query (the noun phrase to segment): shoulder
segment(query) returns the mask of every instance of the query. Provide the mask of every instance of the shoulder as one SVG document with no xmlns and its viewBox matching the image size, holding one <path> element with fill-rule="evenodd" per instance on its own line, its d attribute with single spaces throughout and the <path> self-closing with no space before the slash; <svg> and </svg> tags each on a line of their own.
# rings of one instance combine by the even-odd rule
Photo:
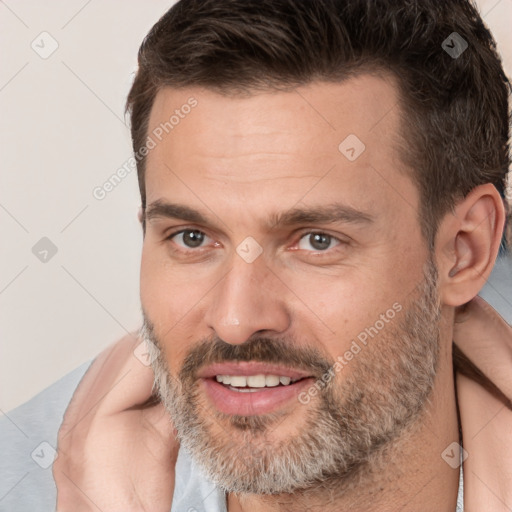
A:
<svg viewBox="0 0 512 512">
<path fill-rule="evenodd" d="M 7 510 L 54 510 L 56 491 L 51 469 L 56 453 L 58 431 L 68 404 L 78 384 L 92 362 L 86 362 L 39 393 L 27 402 L 4 414 L 0 419 L 0 475 L 1 473 L 0 486 L 1 505 Z"/>
</svg>

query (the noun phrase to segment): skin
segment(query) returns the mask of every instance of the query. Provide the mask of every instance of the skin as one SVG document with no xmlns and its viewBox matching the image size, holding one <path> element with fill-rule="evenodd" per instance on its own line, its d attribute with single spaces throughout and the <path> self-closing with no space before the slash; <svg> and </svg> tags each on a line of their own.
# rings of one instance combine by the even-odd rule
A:
<svg viewBox="0 0 512 512">
<path fill-rule="evenodd" d="M 159 91 L 151 115 L 149 132 L 194 95 L 199 105 L 149 153 L 146 180 L 148 206 L 158 198 L 192 207 L 209 219 L 206 225 L 191 224 L 209 235 L 208 248 L 196 256 L 182 256 L 176 241 L 164 240 L 171 231 L 191 226 L 181 219 L 147 218 L 141 269 L 141 299 L 145 312 L 154 325 L 172 374 L 178 374 L 184 357 L 197 341 L 214 334 L 230 344 L 241 344 L 259 330 L 270 336 L 279 334 L 315 347 L 332 358 L 344 353 L 351 338 L 376 321 L 393 303 L 403 301 L 420 281 L 427 253 L 417 220 L 418 194 L 392 146 L 400 123 L 393 80 L 364 76 L 339 84 L 313 84 L 291 93 L 259 94 L 245 99 L 222 96 L 199 88 Z M 442 310 L 439 365 L 434 388 L 419 428 L 393 454 L 394 471 L 384 472 L 380 480 L 358 489 L 359 503 L 355 507 L 353 493 L 321 506 L 321 511 L 454 510 L 459 474 L 441 460 L 441 452 L 458 437 L 451 360 L 452 335 L 469 355 L 480 346 L 473 335 L 476 331 L 488 333 L 493 342 L 510 352 L 510 329 L 496 330 L 495 313 L 465 315 L 454 332 L 455 308 L 471 300 L 482 287 L 494 264 L 504 223 L 504 206 L 494 186 L 479 186 L 443 218 L 436 238 L 434 259 L 438 269 L 438 289 Z M 153 372 L 132 355 L 140 340 L 134 335 L 121 340 L 98 357 L 76 391 L 59 433 L 58 458 L 52 467 L 58 490 L 58 509 L 91 510 L 93 506 L 108 510 L 169 510 L 174 486 L 174 468 L 179 446 L 162 404 L 141 407 L 151 394 Z M 370 212 L 375 222 L 363 225 L 337 223 L 284 226 L 277 230 L 267 228 L 268 217 L 298 207 L 323 205 L 334 200 Z M 228 512 L 242 511 L 306 510 L 305 505 L 289 497 L 271 501 L 255 496 L 228 496 Z M 352 242 L 319 256 L 303 241 L 299 251 L 298 238 L 312 228 Z M 349 162 L 336 148 L 352 132 L 366 144 L 366 151 L 354 162 Z M 263 254 L 249 265 L 234 250 L 249 235 L 263 247 Z M 292 426 L 300 424 L 303 407 L 297 403 L 287 409 L 285 419 L 273 433 L 286 438 Z M 510 379 L 497 383 L 507 388 Z M 320 509 L 310 502 L 310 511 Z"/>
<path fill-rule="evenodd" d="M 272 92 L 239 99 L 196 88 L 161 90 L 156 97 L 149 124 L 150 132 L 193 95 L 199 106 L 148 154 L 146 179 L 147 211 L 158 200 L 187 206 L 201 213 L 207 222 L 189 222 L 185 219 L 156 216 L 147 219 L 141 266 L 141 298 L 144 311 L 154 325 L 172 375 L 178 375 L 185 357 L 197 341 L 215 334 L 229 344 L 242 344 L 257 332 L 287 336 L 313 346 L 334 359 L 349 348 L 349 342 L 396 302 L 404 302 L 421 280 L 427 252 L 418 224 L 418 192 L 394 149 L 400 121 L 396 88 L 391 79 L 364 76 L 339 84 L 315 83 L 294 92 Z M 384 475 L 369 487 L 339 497 L 322 509 L 338 511 L 357 502 L 359 510 L 397 510 L 405 506 L 420 510 L 454 510 L 459 476 L 439 457 L 443 450 L 458 438 L 451 355 L 454 307 L 471 298 L 489 270 L 503 214 L 491 189 L 478 192 L 456 215 L 442 223 L 437 242 L 436 263 L 441 271 L 439 286 L 442 305 L 440 361 L 434 390 L 422 425 L 392 457 L 402 471 L 392 481 Z M 271 227 L 268 220 L 293 208 L 315 208 L 338 202 L 364 212 L 372 222 L 319 222 Z M 228 511 L 288 510 L 295 498 L 264 500 L 258 496 L 228 496 Z M 285 439 L 303 419 L 304 409 L 297 403 L 289 407 L 274 435 Z M 338 151 L 338 145 L 349 134 L 357 134 L 367 148 L 353 163 Z M 208 237 L 200 248 L 186 248 L 181 237 L 166 238 L 182 229 L 198 229 Z M 262 255 L 249 265 L 235 250 L 250 235 L 263 249 Z M 325 251 L 314 250 L 304 235 L 314 230 L 340 239 Z M 489 250 L 483 249 L 460 227 L 488 219 L 480 228 Z M 456 278 L 476 264 L 480 264 L 456 285 Z M 218 425 L 218 434 L 228 426 Z"/>
<path fill-rule="evenodd" d="M 57 487 L 57 510 L 87 511 L 101 509 L 121 512 L 146 510 L 168 512 L 171 508 L 174 485 L 176 460 L 180 447 L 175 437 L 170 419 L 161 403 L 140 407 L 151 397 L 154 377 L 151 367 L 143 365 L 134 355 L 134 350 L 139 349 L 140 339 L 134 333 L 124 337 L 106 349 L 96 358 L 75 392 L 66 413 L 58 435 L 58 456 L 52 468 Z M 506 504 L 512 503 L 506 473 L 509 469 L 495 462 L 511 460 L 502 441 L 510 432 L 510 413 L 481 387 L 458 374 L 458 393 L 465 437 L 464 447 L 470 455 L 464 464 L 465 478 L 465 507 L 469 510 L 508 510 Z M 479 353 L 484 346 L 488 352 L 497 351 L 491 374 L 493 382 L 502 389 L 511 389 L 510 362 L 512 355 L 512 327 L 505 324 L 497 312 L 476 297 L 465 311 L 456 313 L 455 319 L 454 340 L 469 357 L 480 365 Z M 495 486 L 496 481 L 503 484 L 501 490 Z"/>
</svg>

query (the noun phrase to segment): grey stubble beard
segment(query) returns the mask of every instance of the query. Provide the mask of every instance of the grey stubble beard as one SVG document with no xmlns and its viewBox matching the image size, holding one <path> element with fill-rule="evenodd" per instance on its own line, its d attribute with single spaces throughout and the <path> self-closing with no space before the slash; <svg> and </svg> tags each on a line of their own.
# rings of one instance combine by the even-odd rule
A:
<svg viewBox="0 0 512 512">
<path fill-rule="evenodd" d="M 439 331 L 440 309 L 437 291 L 437 273 L 433 262 L 429 261 L 424 268 L 424 280 L 416 289 L 415 297 L 404 306 L 404 319 L 397 325 L 387 325 L 380 334 L 378 343 L 371 343 L 351 361 L 349 371 L 343 370 L 308 405 L 302 405 L 305 417 L 295 429 L 294 435 L 283 438 L 277 435 L 281 422 L 287 419 L 279 412 L 262 416 L 228 416 L 212 409 L 200 394 L 194 374 L 199 362 L 215 361 L 220 355 L 242 355 L 245 360 L 256 356 L 260 360 L 280 362 L 286 356 L 292 366 L 299 363 L 306 367 L 313 366 L 315 375 L 334 365 L 314 349 L 303 351 L 290 344 L 283 350 L 281 340 L 265 339 L 253 340 L 252 350 L 229 347 L 221 340 L 203 340 L 192 349 L 178 376 L 170 376 L 163 349 L 146 315 L 139 335 L 147 343 L 155 376 L 155 386 L 177 429 L 179 442 L 188 452 L 207 478 L 229 493 L 267 495 L 300 493 L 313 496 L 321 490 L 324 495 L 329 489 L 346 490 L 370 480 L 392 463 L 393 446 L 397 445 L 415 430 L 433 389 L 438 361 L 440 335 Z"/>
</svg>

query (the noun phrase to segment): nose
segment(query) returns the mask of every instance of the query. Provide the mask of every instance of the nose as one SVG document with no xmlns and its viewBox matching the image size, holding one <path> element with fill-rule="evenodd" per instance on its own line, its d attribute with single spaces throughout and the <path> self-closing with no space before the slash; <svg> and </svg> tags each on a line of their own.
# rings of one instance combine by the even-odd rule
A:
<svg viewBox="0 0 512 512">
<path fill-rule="evenodd" d="M 285 332 L 290 324 L 290 316 L 286 307 L 286 288 L 283 284 L 268 268 L 261 257 L 252 263 L 248 263 L 235 254 L 232 268 L 210 293 L 211 301 L 205 315 L 205 320 L 208 326 L 224 341 L 231 344 L 241 344 L 255 334 L 268 335 Z"/>
</svg>

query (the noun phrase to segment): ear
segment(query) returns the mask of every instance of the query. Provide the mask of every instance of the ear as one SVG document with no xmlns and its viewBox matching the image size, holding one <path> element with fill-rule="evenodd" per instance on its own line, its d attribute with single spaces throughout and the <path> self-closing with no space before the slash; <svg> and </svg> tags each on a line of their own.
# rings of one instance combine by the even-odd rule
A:
<svg viewBox="0 0 512 512">
<path fill-rule="evenodd" d="M 137 213 L 139 223 L 141 223 L 142 225 L 143 217 L 143 209 L 141 205 L 138 210 L 138 215 Z"/>
<path fill-rule="evenodd" d="M 505 210 L 503 201 L 497 189 L 491 184 L 485 184 L 477 187 L 464 199 L 458 203 L 453 211 L 444 217 L 437 232 L 435 249 L 439 275 L 439 290 L 442 303 L 449 306 L 461 306 L 476 296 L 487 280 L 493 268 L 499 249 L 505 222 Z"/>
</svg>

